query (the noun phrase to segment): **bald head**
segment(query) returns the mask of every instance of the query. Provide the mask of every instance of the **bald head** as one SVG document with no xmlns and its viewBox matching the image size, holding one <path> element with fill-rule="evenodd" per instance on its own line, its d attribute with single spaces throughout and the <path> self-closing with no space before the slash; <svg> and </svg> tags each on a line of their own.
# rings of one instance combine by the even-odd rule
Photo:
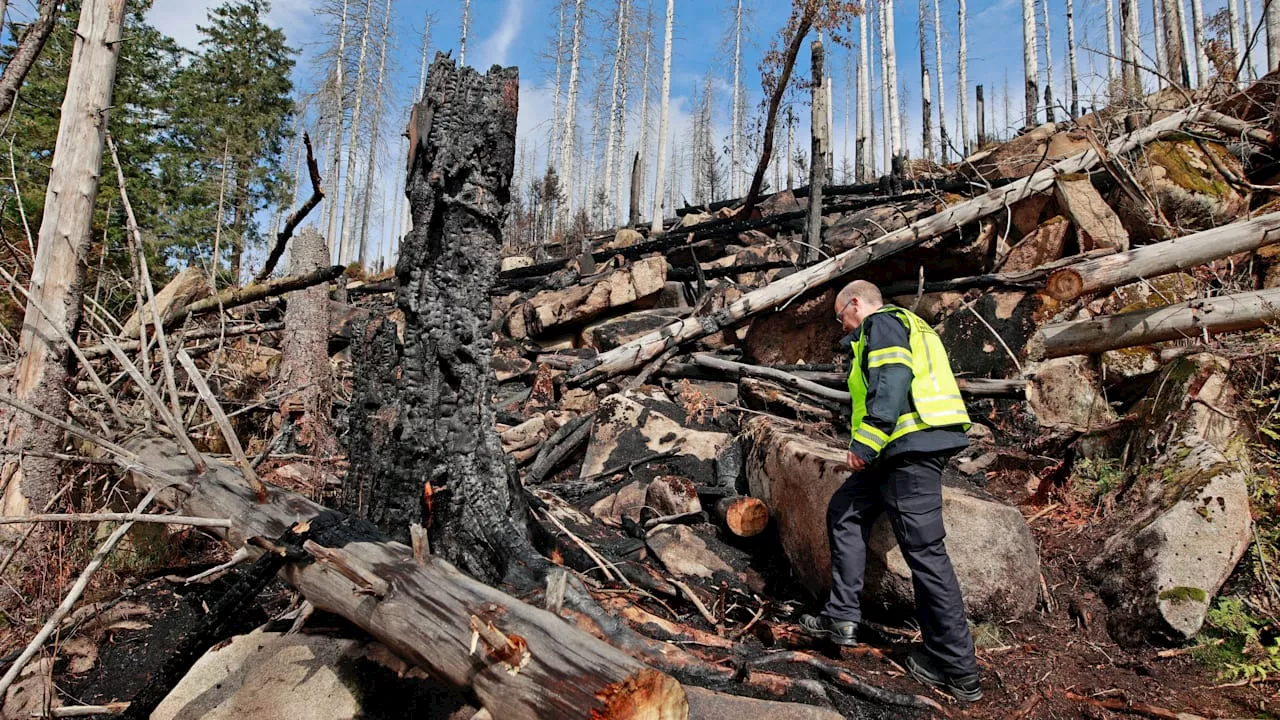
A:
<svg viewBox="0 0 1280 720">
<path fill-rule="evenodd" d="M 870 282 L 863 280 L 856 280 L 844 286 L 838 294 L 835 303 L 835 311 L 845 330 L 851 331 L 859 327 L 867 316 L 880 309 L 883 305 L 883 298 L 877 286 Z"/>
</svg>

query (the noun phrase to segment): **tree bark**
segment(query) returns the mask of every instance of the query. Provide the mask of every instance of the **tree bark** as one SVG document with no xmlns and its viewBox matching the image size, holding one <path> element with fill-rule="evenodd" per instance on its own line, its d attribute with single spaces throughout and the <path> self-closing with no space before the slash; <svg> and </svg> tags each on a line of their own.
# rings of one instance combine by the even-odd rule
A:
<svg viewBox="0 0 1280 720">
<path fill-rule="evenodd" d="M 942 49 L 941 30 L 940 0 L 934 0 L 933 6 L 934 28 L 934 53 L 936 77 L 940 148 L 940 162 L 945 165 L 949 162 L 949 151 L 951 142 L 947 129 L 944 70 Z"/>
<path fill-rule="evenodd" d="M 830 137 L 827 125 L 827 99 L 824 86 L 824 50 L 822 40 L 818 39 L 811 44 L 811 70 L 812 74 L 811 105 L 810 194 L 808 209 L 809 214 L 805 232 L 805 244 L 801 252 L 801 262 L 810 263 L 817 261 L 822 244 L 822 190 L 826 179 L 825 156 L 830 146 Z"/>
<path fill-rule="evenodd" d="M 973 151 L 969 130 L 967 95 L 968 94 L 967 75 L 967 11 L 966 0 L 958 0 L 958 86 L 960 117 L 960 130 L 964 155 L 967 158 Z M 982 125 L 982 109 L 978 107 L 978 125 Z"/>
<path fill-rule="evenodd" d="M 365 182 L 365 191 L 363 203 L 357 258 L 363 267 L 371 267 L 367 244 L 369 222 L 374 191 L 376 162 L 379 145 L 379 136 L 383 118 L 382 103 L 384 92 L 387 47 L 389 42 L 389 25 L 391 17 L 391 0 L 387 0 L 381 37 L 379 67 L 378 65 L 372 121 L 372 131 L 369 148 Z"/>
<path fill-rule="evenodd" d="M 663 208 L 663 193 L 667 161 L 668 144 L 668 132 L 672 47 L 672 37 L 674 14 L 674 0 L 667 0 L 667 7 L 664 38 L 663 71 L 662 88 L 660 103 L 659 130 L 655 179 L 655 188 L 650 233 L 652 237 L 663 232 L 664 213 Z"/>
<path fill-rule="evenodd" d="M 1267 73 L 1280 66 L 1280 4 L 1272 0 L 1263 0 L 1265 23 L 1265 31 L 1267 50 Z"/>
<path fill-rule="evenodd" d="M 904 135 L 898 91 L 899 87 L 896 59 L 896 37 L 894 21 L 894 0 L 883 0 L 885 8 L 884 17 L 885 26 L 884 28 L 886 64 L 886 76 L 883 80 L 888 87 L 889 102 L 891 150 L 893 157 L 902 157 L 904 152 L 903 143 Z"/>
<path fill-rule="evenodd" d="M 1028 356 L 1033 360 L 1088 354 L 1178 339 L 1196 339 L 1208 334 L 1254 329 L 1276 321 L 1280 316 L 1280 288 L 1195 300 L 1154 309 L 1099 317 L 1086 320 L 1045 325 L 1028 342 Z"/>
<path fill-rule="evenodd" d="M 7 117 L 26 76 L 35 62 L 55 24 L 59 3 L 55 0 L 39 0 L 36 19 L 27 28 L 8 63 L 0 75 L 0 117 Z M 4 6 L 0 4 L 0 26 L 4 19 Z"/>
<path fill-rule="evenodd" d="M 930 73 L 927 64 L 926 12 L 925 0 L 918 0 L 918 37 L 920 57 L 922 114 L 922 158 L 928 161 L 932 161 L 934 157 L 933 150 L 933 135 Z M 939 65 L 938 70 L 942 71 Z"/>
<path fill-rule="evenodd" d="M 1191 0 L 1192 30 L 1197 72 L 1197 83 L 1196 87 L 1201 88 L 1206 87 L 1209 82 L 1209 67 L 1206 50 L 1206 41 L 1204 23 L 1203 0 Z"/>
<path fill-rule="evenodd" d="M 568 93 L 564 115 L 564 129 L 561 136 L 560 161 L 558 172 L 566 199 L 561 204 L 561 228 L 567 232 L 573 216 L 575 201 L 574 183 L 575 179 L 574 154 L 575 147 L 576 113 L 578 101 L 578 80 L 581 56 L 581 46 L 585 0 L 575 0 L 574 25 L 568 85 Z"/>
<path fill-rule="evenodd" d="M 1068 72 L 1070 99 L 1070 111 L 1071 119 L 1075 121 L 1079 116 L 1078 87 L 1078 74 L 1076 52 L 1074 11 L 1073 0 L 1066 0 L 1066 14 L 1068 53 Z"/>
<path fill-rule="evenodd" d="M 336 255 L 339 264 L 342 264 L 340 243 L 341 239 L 339 220 L 339 189 L 341 185 L 341 154 L 344 131 L 345 116 L 343 107 L 345 92 L 344 76 L 346 40 L 349 0 L 342 0 L 341 20 L 339 28 L 337 52 L 335 64 L 334 109 L 331 155 L 332 170 L 329 174 L 333 194 L 326 209 L 327 229 L 326 237 Z"/>
<path fill-rule="evenodd" d="M 301 389 L 280 403 L 281 424 L 291 427 L 293 452 L 306 451 L 317 457 L 325 457 L 336 452 L 337 446 L 331 422 L 333 380 L 328 351 L 330 331 L 330 306 L 327 287 L 321 284 L 289 293 L 286 299 L 285 329 L 282 338 L 281 377 L 288 378 L 289 386 Z M 291 253 L 291 265 L 297 272 L 310 272 L 327 268 L 330 255 L 324 239 L 311 227 L 307 227 L 295 239 Z"/>
<path fill-rule="evenodd" d="M 1164 27 L 1164 46 L 1166 53 L 1165 63 L 1166 73 L 1170 81 L 1184 88 L 1190 87 L 1187 65 L 1185 61 L 1186 56 L 1183 40 L 1183 30 L 1177 0 L 1161 0 L 1162 4 Z"/>
<path fill-rule="evenodd" d="M 866 245 L 852 249 L 751 292 L 713 315 L 682 319 L 576 366 L 566 375 L 566 382 L 581 385 L 631 369 L 644 363 L 673 346 L 717 332 L 748 316 L 772 308 L 796 295 L 841 277 L 855 269 L 1005 208 L 1023 198 L 1050 189 L 1059 175 L 1086 171 L 1101 161 L 1099 152 L 1091 148 L 1023 179 L 947 208 L 935 215 L 922 219 Z M 1111 155 L 1124 154 L 1194 120 L 1200 112 L 1198 106 L 1165 117 L 1137 132 L 1122 136 L 1111 142 L 1105 151 Z"/>
<path fill-rule="evenodd" d="M 875 154 L 873 130 L 872 126 L 873 116 L 870 90 L 872 67 L 870 60 L 870 42 L 868 28 L 870 21 L 869 11 L 865 11 L 859 18 L 859 53 L 857 102 L 859 119 L 858 127 L 857 152 L 860 159 L 860 182 L 870 182 L 875 176 Z"/>
<path fill-rule="evenodd" d="M 419 562 L 409 546 L 391 541 L 369 525 L 324 508 L 294 493 L 271 487 L 269 501 L 259 504 L 234 468 L 211 460 L 208 473 L 198 478 L 189 461 L 167 440 L 141 439 L 130 444 L 146 465 L 188 482 L 187 492 L 164 491 L 158 503 L 194 516 L 232 519 L 232 528 L 211 530 L 235 547 L 248 546 L 256 555 L 258 546 L 245 544 L 251 537 L 285 541 L 297 537 L 311 558 L 286 564 L 280 575 L 318 608 L 346 617 L 406 660 L 455 687 L 470 688 L 492 717 L 534 720 L 547 717 L 684 719 L 688 711 L 682 685 L 544 610 L 537 609 L 465 575 L 447 561 L 431 556 Z M 159 487 L 162 482 L 138 472 L 131 477 L 139 491 Z M 292 530 L 306 522 L 308 543 Z"/>
<path fill-rule="evenodd" d="M 1037 123 L 1037 108 L 1040 97 L 1038 82 L 1037 42 L 1035 0 L 1022 0 L 1023 38 L 1023 60 L 1024 64 L 1025 92 L 1024 127 L 1034 127 Z"/>
<path fill-rule="evenodd" d="M 1043 13 L 1044 33 L 1044 44 L 1046 75 L 1044 89 L 1046 122 L 1055 122 L 1055 108 L 1052 91 L 1053 85 L 1052 77 L 1053 73 L 1051 37 L 1051 25 L 1047 0 L 1040 0 Z"/>
<path fill-rule="evenodd" d="M 1249 252 L 1280 242 L 1280 213 L 1271 213 L 1244 221 L 1084 262 L 1057 271 L 1050 276 L 1046 287 L 1050 295 L 1061 301 L 1071 300 L 1086 294 L 1104 291 L 1128 283 L 1190 268 L 1239 253 Z"/>
<path fill-rule="evenodd" d="M 404 345 L 399 346 L 395 324 L 388 319 L 373 322 L 364 334 L 357 362 L 349 453 L 352 464 L 342 502 L 355 516 L 370 519 L 392 537 L 407 540 L 410 522 L 429 528 L 433 550 L 480 580 L 528 583 L 528 569 L 540 561 L 528 539 L 528 510 L 514 465 L 501 451 L 489 402 L 492 389 L 489 291 L 496 277 L 514 162 L 518 79 L 515 68 L 494 69 L 484 76 L 438 55 L 429 72 L 425 97 L 415 110 L 415 149 L 408 182 L 414 221 L 397 266 L 397 305 L 404 313 Z"/>
<path fill-rule="evenodd" d="M 1105 24 L 1106 28 L 1107 47 L 1108 55 L 1107 62 L 1109 87 L 1117 81 L 1120 75 L 1119 69 L 1120 53 L 1116 40 L 1115 25 L 1115 11 L 1114 0 L 1106 0 L 1105 4 L 1106 20 Z"/>
<path fill-rule="evenodd" d="M 361 120 L 366 72 L 365 60 L 372 17 L 373 0 L 367 0 L 364 15 L 360 46 L 357 63 L 357 81 L 355 86 L 350 139 L 347 148 L 347 173 L 345 186 L 342 196 L 342 209 L 341 232 L 337 240 L 339 247 L 339 264 L 346 265 L 359 261 L 354 234 L 356 179 L 355 171 L 359 144 L 356 139 L 362 136 Z"/>
<path fill-rule="evenodd" d="M 977 138 L 978 148 L 982 148 L 986 145 L 987 139 L 985 119 L 985 107 L 984 90 L 983 85 L 977 85 L 975 89 L 976 112 L 977 126 Z"/>
<path fill-rule="evenodd" d="M 84 280 L 109 107 L 111 101 L 125 9 L 124 0 L 87 0 L 83 3 L 74 43 L 37 246 L 31 274 L 31 301 L 27 303 L 18 349 L 18 360 L 11 395 L 54 417 L 66 417 L 70 354 L 59 338 L 75 337 L 81 316 Z M 30 457 L 0 467 L 4 490 L 3 515 L 18 515 L 45 507 L 60 483 L 58 460 Z M 56 426 L 19 412 L 7 419 L 6 446 L 52 451 L 60 446 L 63 431 Z"/>
<path fill-rule="evenodd" d="M 1238 0 L 1228 0 L 1227 4 L 1229 29 L 1229 36 L 1232 53 L 1232 64 L 1236 74 L 1244 74 L 1241 67 L 1242 61 L 1242 44 Z M 1238 83 L 1239 78 L 1232 78 Z"/>
<path fill-rule="evenodd" d="M 1138 0 L 1121 0 L 1121 10 L 1122 55 L 1123 65 L 1122 69 L 1124 104 L 1132 104 L 1141 94 L 1141 87 L 1138 64 L 1139 52 L 1139 36 L 1140 24 Z M 1132 115 L 1126 121 L 1126 129 L 1131 132 L 1136 130 L 1135 119 Z"/>
</svg>

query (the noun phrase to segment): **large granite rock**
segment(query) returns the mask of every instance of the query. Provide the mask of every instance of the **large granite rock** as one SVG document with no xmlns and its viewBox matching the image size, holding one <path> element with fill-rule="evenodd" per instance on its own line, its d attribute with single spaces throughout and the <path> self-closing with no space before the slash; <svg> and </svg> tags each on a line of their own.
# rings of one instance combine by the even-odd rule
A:
<svg viewBox="0 0 1280 720">
<path fill-rule="evenodd" d="M 848 476 L 845 447 L 764 417 L 749 420 L 744 431 L 754 442 L 746 463 L 751 494 L 766 501 L 797 579 L 813 594 L 825 592 L 830 582 L 830 561 L 825 519 L 829 498 Z M 1022 514 L 1016 509 L 964 486 L 947 484 L 943 488 L 944 521 L 948 532 L 946 543 L 964 594 L 967 614 L 976 621 L 1009 621 L 1033 611 L 1038 593 L 1039 561 L 1036 547 Z M 869 549 L 864 607 L 898 614 L 910 614 L 915 606 L 910 574 L 885 516 L 875 524 Z"/>
<path fill-rule="evenodd" d="M 1216 167 L 1221 165 L 1237 177 L 1245 176 L 1240 161 L 1222 145 L 1208 141 L 1199 143 L 1183 135 L 1146 145 L 1135 163 L 1134 178 L 1159 209 L 1164 219 L 1177 230 L 1177 234 L 1205 230 L 1235 221 L 1248 207 L 1248 196 L 1240 193 Z M 1140 205 L 1126 193 L 1116 192 L 1113 199 L 1115 207 L 1130 236 L 1134 239 L 1145 242 L 1164 238 L 1164 229 L 1152 226 L 1149 206 Z"/>
</svg>

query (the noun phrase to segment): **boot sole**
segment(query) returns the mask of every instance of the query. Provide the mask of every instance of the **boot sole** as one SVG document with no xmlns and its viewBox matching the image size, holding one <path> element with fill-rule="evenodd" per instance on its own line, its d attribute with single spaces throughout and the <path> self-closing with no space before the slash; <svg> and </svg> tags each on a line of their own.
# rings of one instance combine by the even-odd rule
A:
<svg viewBox="0 0 1280 720">
<path fill-rule="evenodd" d="M 967 691 L 943 681 L 939 681 L 922 674 L 913 662 L 907 661 L 906 668 L 915 679 L 925 685 L 945 691 L 962 702 L 973 703 L 983 698 L 983 692 L 980 688 L 975 691 Z"/>
</svg>

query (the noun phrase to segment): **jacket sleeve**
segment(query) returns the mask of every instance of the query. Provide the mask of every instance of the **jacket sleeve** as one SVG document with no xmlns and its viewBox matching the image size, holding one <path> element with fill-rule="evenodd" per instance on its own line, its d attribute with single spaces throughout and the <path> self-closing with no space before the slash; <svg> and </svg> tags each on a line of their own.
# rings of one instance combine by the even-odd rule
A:
<svg viewBox="0 0 1280 720">
<path fill-rule="evenodd" d="M 865 320 L 866 342 L 862 370 L 867 380 L 866 415 L 858 427 L 852 429 L 850 450 L 870 464 L 886 446 L 900 416 L 910 409 L 910 389 L 913 378 L 912 361 L 908 331 L 900 319 L 888 313 L 878 313 Z"/>
</svg>

